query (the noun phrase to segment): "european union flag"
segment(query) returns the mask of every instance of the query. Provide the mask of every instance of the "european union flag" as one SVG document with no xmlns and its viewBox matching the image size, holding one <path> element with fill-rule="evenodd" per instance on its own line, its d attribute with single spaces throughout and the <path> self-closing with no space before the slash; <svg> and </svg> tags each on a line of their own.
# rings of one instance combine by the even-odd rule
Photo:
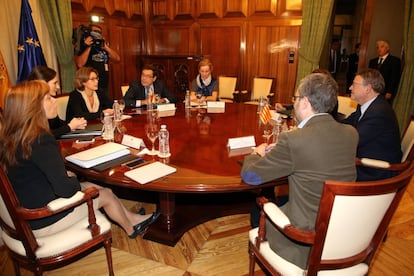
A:
<svg viewBox="0 0 414 276">
<path fill-rule="evenodd" d="M 21 9 L 21 13 L 19 30 L 18 47 L 18 77 L 17 82 L 19 82 L 26 79 L 31 71 L 33 67 L 42 65 L 46 66 L 46 63 L 41 47 L 31 14 L 32 13 L 31 8 L 27 0 L 22 0 Z"/>
</svg>

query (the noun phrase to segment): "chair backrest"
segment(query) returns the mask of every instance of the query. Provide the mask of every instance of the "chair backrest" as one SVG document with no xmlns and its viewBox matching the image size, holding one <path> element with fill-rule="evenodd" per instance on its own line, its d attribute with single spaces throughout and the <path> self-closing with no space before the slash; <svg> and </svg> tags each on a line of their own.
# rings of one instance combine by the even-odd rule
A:
<svg viewBox="0 0 414 276">
<path fill-rule="evenodd" d="M 219 96 L 220 98 L 233 99 L 233 94 L 235 90 L 237 81 L 237 77 L 221 76 L 220 75 L 218 79 L 219 89 Z"/>
<path fill-rule="evenodd" d="M 10 182 L 4 170 L 0 164 L 0 224 L 3 231 L 9 236 L 16 240 L 21 241 L 26 249 L 27 256 L 34 258 L 35 256 L 35 251 L 38 247 L 37 242 L 29 225 L 28 222 L 20 218 L 18 211 L 21 207 L 16 195 Z"/>
<path fill-rule="evenodd" d="M 391 219 L 414 172 L 414 163 L 412 165 L 395 177 L 377 181 L 363 182 L 352 182 L 326 181 L 324 187 L 315 228 L 315 242 L 309 255 L 308 270 L 309 275 L 316 275 L 315 271 L 331 269 L 355 265 L 363 262 L 369 265 L 386 232 Z"/>
<path fill-rule="evenodd" d="M 129 88 L 129 85 L 122 85 L 121 88 L 122 96 L 126 96 L 125 95 Z"/>
<path fill-rule="evenodd" d="M 67 106 L 69 98 L 69 96 L 68 95 L 64 95 L 56 98 L 57 104 L 57 112 L 60 119 L 66 121 L 66 114 Z"/>
<path fill-rule="evenodd" d="M 274 82 L 274 78 L 262 77 L 254 77 L 253 82 L 253 84 L 251 96 L 251 100 L 254 101 L 258 100 L 261 96 L 266 99 L 268 95 L 272 92 L 273 82 Z"/>
<path fill-rule="evenodd" d="M 346 96 L 338 96 L 338 112 L 343 114 L 347 117 L 348 116 L 352 113 L 356 111 L 357 106 L 357 102 L 351 99 L 350 97 Z"/>
<path fill-rule="evenodd" d="M 414 146 L 413 148 L 414 142 L 414 116 L 411 116 L 410 122 L 404 132 L 401 142 L 401 148 L 403 156 L 402 157 L 402 162 L 408 160 L 412 161 L 414 158 Z"/>
</svg>

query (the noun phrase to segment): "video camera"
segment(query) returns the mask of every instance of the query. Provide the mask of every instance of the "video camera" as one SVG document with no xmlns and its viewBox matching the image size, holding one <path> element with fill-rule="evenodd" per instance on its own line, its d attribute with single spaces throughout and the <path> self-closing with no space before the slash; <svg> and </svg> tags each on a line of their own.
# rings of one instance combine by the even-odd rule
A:
<svg viewBox="0 0 414 276">
<path fill-rule="evenodd" d="M 76 46 L 76 50 L 78 51 L 81 47 L 81 45 L 88 36 L 90 36 L 93 38 L 93 42 L 91 46 L 101 48 L 103 47 L 105 42 L 103 38 L 102 39 L 102 34 L 98 32 L 92 31 L 90 26 L 79 25 L 74 31 L 73 36 L 73 42 Z"/>
</svg>

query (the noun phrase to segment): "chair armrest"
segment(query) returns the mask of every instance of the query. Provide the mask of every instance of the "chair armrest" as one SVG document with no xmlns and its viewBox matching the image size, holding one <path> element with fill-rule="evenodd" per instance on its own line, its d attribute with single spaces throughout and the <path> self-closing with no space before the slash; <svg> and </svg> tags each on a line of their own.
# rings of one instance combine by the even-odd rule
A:
<svg viewBox="0 0 414 276">
<path fill-rule="evenodd" d="M 93 199 L 99 195 L 98 189 L 94 187 L 89 188 L 78 192 L 70 198 L 59 198 L 52 201 L 44 207 L 35 209 L 29 209 L 21 207 L 18 211 L 24 220 L 29 220 L 38 219 L 43 218 L 57 214 L 69 209 L 73 208 Z"/>
<path fill-rule="evenodd" d="M 291 223 L 289 219 L 281 209 L 273 203 L 272 202 L 268 202 L 263 205 L 263 208 L 266 214 L 270 220 L 280 228 L 284 228 L 289 225 L 291 225 Z"/>
<path fill-rule="evenodd" d="M 273 203 L 266 200 L 258 199 L 259 204 L 266 215 L 282 233 L 292 239 L 303 243 L 312 244 L 314 243 L 315 235 L 315 230 L 305 230 L 299 229 L 292 225 L 289 218 L 286 215 L 280 208 Z M 264 234 L 260 239 L 261 241 L 265 239 L 265 229 L 264 215 L 261 219 L 260 226 L 263 229 L 259 229 L 259 237 L 261 230 Z"/>
<path fill-rule="evenodd" d="M 381 168 L 385 169 L 390 167 L 390 163 L 386 161 L 374 159 L 368 158 L 361 158 L 360 160 L 362 165 L 365 166 L 377 168 Z"/>
<path fill-rule="evenodd" d="M 392 164 L 386 161 L 368 158 L 356 158 L 355 162 L 356 166 L 368 167 L 383 170 L 400 172 L 406 169 L 411 163 L 411 161 L 405 161 L 402 163 Z"/>
<path fill-rule="evenodd" d="M 67 198 L 59 198 L 52 201 L 47 204 L 47 205 L 51 211 L 55 211 L 68 205 L 75 203 L 80 200 L 84 197 L 84 193 L 80 191 L 79 191 L 72 196 L 73 197 Z"/>
</svg>

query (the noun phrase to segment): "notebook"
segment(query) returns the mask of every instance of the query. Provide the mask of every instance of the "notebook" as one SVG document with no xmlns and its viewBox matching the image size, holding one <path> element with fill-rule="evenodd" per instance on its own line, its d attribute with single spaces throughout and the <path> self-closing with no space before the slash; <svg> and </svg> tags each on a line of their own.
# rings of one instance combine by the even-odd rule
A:
<svg viewBox="0 0 414 276">
<path fill-rule="evenodd" d="M 176 168 L 170 166 L 165 164 L 158 161 L 146 165 L 126 172 L 125 171 L 124 175 L 129 178 L 141 184 L 145 184 L 165 176 L 173 173 L 176 172 Z"/>
<path fill-rule="evenodd" d="M 91 148 L 71 155 L 65 157 L 65 159 L 81 167 L 86 168 L 90 168 L 100 164 L 120 157 L 126 155 L 130 154 L 130 151 L 128 147 L 117 143 L 109 142 L 96 147 Z"/>
</svg>

